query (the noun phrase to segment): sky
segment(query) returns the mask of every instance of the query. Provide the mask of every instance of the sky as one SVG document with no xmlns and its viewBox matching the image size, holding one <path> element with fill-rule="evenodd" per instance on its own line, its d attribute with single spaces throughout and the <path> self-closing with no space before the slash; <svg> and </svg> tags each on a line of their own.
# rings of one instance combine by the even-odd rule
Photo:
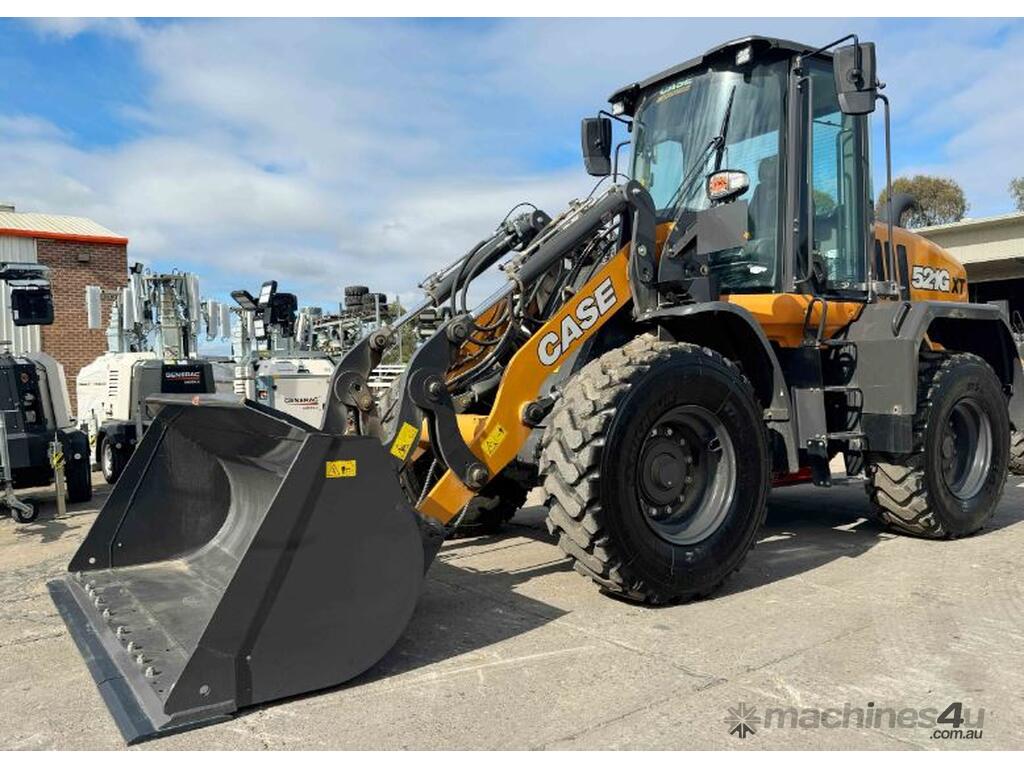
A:
<svg viewBox="0 0 1024 768">
<path fill-rule="evenodd" d="M 1024 22 L 992 20 L 560 20 L 493 20 L 0 20 L 0 199 L 22 210 L 88 216 L 130 239 L 129 258 L 156 268 L 199 272 L 204 296 L 225 300 L 232 289 L 256 290 L 265 279 L 276 279 L 304 305 L 336 306 L 347 284 L 361 284 L 410 299 L 423 276 L 448 263 L 489 232 L 513 205 L 527 199 L 553 213 L 589 191 L 593 181 L 582 172 L 578 120 L 606 106 L 610 92 L 735 37 L 757 33 L 821 45 L 851 32 L 878 43 L 878 73 L 893 104 L 893 150 L 895 174 L 932 173 L 954 177 L 966 191 L 972 217 L 1010 212 L 1009 179 L 1024 174 L 1024 62 Z M 884 180 L 880 138 L 873 143 L 876 189 Z M 873 119 L 880 137 L 881 111 Z"/>
</svg>

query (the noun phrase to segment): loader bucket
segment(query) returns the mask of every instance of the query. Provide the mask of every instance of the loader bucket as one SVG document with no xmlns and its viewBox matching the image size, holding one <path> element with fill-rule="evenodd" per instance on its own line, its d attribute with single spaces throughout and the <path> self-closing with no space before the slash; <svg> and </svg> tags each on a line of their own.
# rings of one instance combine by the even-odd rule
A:
<svg viewBox="0 0 1024 768">
<path fill-rule="evenodd" d="M 441 543 L 441 530 L 417 514 L 407 502 L 385 449 L 375 438 L 331 435 L 254 403 L 211 395 L 191 399 L 162 395 L 160 413 L 143 438 L 70 565 L 68 575 L 49 583 L 51 595 L 90 669 L 111 714 L 129 743 L 226 718 L 239 708 L 336 685 L 367 671 L 394 645 L 412 615 L 426 569 Z"/>
</svg>

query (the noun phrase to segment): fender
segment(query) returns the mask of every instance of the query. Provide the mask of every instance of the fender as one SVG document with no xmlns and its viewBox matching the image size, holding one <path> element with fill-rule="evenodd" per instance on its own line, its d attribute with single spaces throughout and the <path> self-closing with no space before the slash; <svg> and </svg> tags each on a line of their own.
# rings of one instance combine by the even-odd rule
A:
<svg viewBox="0 0 1024 768">
<path fill-rule="evenodd" d="M 905 302 L 881 302 L 866 306 L 859 319 L 850 326 L 849 339 L 856 343 L 858 358 L 854 381 L 863 393 L 863 423 L 869 446 L 874 450 L 902 453 L 913 449 L 913 417 L 916 412 L 919 355 L 922 344 L 979 355 L 991 365 L 1009 395 L 1010 419 L 1015 429 L 1024 428 L 1024 373 L 1009 325 L 995 305 L 959 302 L 931 301 Z"/>
<path fill-rule="evenodd" d="M 742 306 L 724 301 L 712 301 L 693 304 L 652 309 L 639 317 L 637 321 L 654 323 L 674 341 L 685 341 L 709 347 L 742 364 L 744 373 L 751 381 L 762 404 L 769 429 L 778 434 L 785 446 L 788 471 L 795 472 L 800 469 L 795 424 L 790 418 L 790 399 L 788 387 L 779 361 L 764 331 L 751 312 Z M 735 343 L 725 350 L 709 332 L 708 328 L 721 329 L 728 325 L 728 334 Z"/>
</svg>

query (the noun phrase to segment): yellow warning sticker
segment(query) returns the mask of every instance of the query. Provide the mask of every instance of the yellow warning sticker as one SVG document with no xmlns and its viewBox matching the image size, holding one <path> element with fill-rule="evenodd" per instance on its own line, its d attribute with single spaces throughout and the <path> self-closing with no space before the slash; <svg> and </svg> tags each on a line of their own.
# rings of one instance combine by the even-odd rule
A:
<svg viewBox="0 0 1024 768">
<path fill-rule="evenodd" d="M 326 461 L 325 474 L 325 478 L 336 478 L 355 477 L 357 474 L 357 460 L 342 460 Z"/>
<path fill-rule="evenodd" d="M 416 439 L 418 434 L 418 429 L 413 425 L 405 421 L 398 431 L 397 436 L 391 446 L 390 453 L 399 459 L 404 461 Z"/>
<path fill-rule="evenodd" d="M 500 425 L 497 425 L 484 439 L 482 443 L 482 448 L 484 452 L 488 457 L 492 456 L 504 440 L 508 432 Z"/>
</svg>

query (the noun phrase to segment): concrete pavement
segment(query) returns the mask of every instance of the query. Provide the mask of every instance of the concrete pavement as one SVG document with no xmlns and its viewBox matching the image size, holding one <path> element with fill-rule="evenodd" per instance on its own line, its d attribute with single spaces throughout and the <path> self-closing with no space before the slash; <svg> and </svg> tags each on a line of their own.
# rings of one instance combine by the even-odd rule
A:
<svg viewBox="0 0 1024 768">
<path fill-rule="evenodd" d="M 861 487 L 784 489 L 773 493 L 767 527 L 745 566 L 714 599 L 660 609 L 641 608 L 605 597 L 573 571 L 546 534 L 541 509 L 524 509 L 504 536 L 451 541 L 430 570 L 414 619 L 395 649 L 372 671 L 345 686 L 246 712 L 232 721 L 141 745 L 140 749 L 308 749 L 739 748 L 757 749 L 1024 748 L 1024 487 L 1012 477 L 996 517 L 982 534 L 957 542 L 931 542 L 890 535 L 870 519 Z M 0 749 L 118 749 L 124 745 L 46 592 L 45 580 L 61 572 L 90 524 L 104 493 L 94 501 L 55 521 L 51 506 L 38 523 L 22 526 L 0 517 Z M 938 715 L 957 701 L 967 717 L 959 732 L 973 731 L 984 708 L 981 740 L 932 738 L 936 727 L 899 726 Z"/>
</svg>

